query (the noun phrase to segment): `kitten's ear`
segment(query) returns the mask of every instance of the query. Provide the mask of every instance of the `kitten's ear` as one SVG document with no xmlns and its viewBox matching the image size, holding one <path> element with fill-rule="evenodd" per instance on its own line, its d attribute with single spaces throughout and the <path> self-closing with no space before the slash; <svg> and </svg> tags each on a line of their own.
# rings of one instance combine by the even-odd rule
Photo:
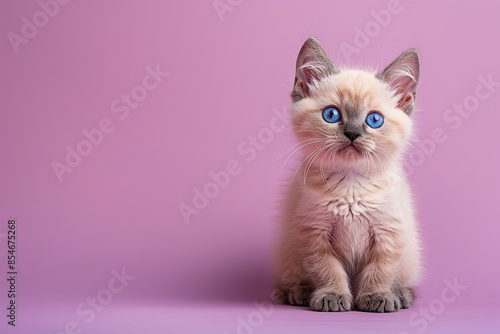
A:
<svg viewBox="0 0 500 334">
<path fill-rule="evenodd" d="M 296 64 L 296 73 L 294 87 L 292 94 L 292 100 L 297 101 L 310 95 L 310 87 L 325 77 L 337 73 L 337 71 L 320 43 L 315 37 L 309 37 L 303 45 L 299 53 Z"/>
<path fill-rule="evenodd" d="M 419 79 L 420 67 L 419 56 L 416 49 L 408 49 L 399 56 L 381 72 L 376 76 L 380 79 L 386 82 L 396 93 L 400 98 L 398 102 L 398 108 L 399 108 L 409 115 L 413 112 L 415 100 L 416 91 Z"/>
</svg>

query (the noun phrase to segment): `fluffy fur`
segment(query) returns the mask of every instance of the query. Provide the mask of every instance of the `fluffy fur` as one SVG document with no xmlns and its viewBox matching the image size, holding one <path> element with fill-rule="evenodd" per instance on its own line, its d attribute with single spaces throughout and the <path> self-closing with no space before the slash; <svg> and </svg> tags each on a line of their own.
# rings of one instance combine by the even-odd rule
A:
<svg viewBox="0 0 500 334">
<path fill-rule="evenodd" d="M 376 312 L 392 312 L 412 305 L 420 270 L 420 247 L 410 189 L 402 166 L 401 159 L 412 133 L 411 114 L 414 108 L 415 93 L 419 76 L 419 60 L 417 52 L 412 49 L 406 51 L 380 73 L 351 69 L 336 69 L 317 40 L 310 37 L 301 49 L 297 60 L 295 84 L 292 94 L 293 106 L 292 114 L 293 126 L 303 158 L 288 187 L 281 222 L 276 279 L 278 298 L 282 302 L 294 305 L 307 305 L 315 311 L 347 311 L 353 309 Z M 323 108 L 335 105 L 340 111 L 342 119 L 337 123 L 326 123 L 322 117 Z M 370 111 L 378 111 L 385 118 L 383 126 L 374 130 L 364 122 Z M 360 136 L 352 142 L 345 133 L 356 133 Z"/>
</svg>

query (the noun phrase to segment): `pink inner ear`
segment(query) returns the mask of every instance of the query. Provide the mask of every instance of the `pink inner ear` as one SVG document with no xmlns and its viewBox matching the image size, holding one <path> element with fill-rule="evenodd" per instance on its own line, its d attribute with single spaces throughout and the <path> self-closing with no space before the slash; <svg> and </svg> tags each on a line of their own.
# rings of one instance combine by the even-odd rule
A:
<svg viewBox="0 0 500 334">
<path fill-rule="evenodd" d="M 318 80 L 318 76 L 314 73 L 314 71 L 308 68 L 300 68 L 298 72 L 298 76 L 300 80 L 301 81 L 305 84 L 307 85 L 311 83 L 313 79 L 316 80 Z"/>
<path fill-rule="evenodd" d="M 309 78 L 310 80 L 310 75 L 307 74 L 309 73 L 304 73 L 307 71 L 304 69 L 299 69 L 297 72 L 298 77 L 299 81 L 303 82 L 304 83 L 308 83 Z"/>
<path fill-rule="evenodd" d="M 413 101 L 413 94 L 411 93 L 406 93 L 399 101 L 397 107 L 403 110 L 407 110 L 412 105 Z"/>
</svg>

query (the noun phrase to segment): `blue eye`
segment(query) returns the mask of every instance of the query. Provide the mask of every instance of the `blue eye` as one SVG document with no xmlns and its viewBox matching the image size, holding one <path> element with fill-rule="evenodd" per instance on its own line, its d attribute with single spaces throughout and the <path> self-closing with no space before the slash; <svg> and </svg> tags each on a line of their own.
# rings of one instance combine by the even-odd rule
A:
<svg viewBox="0 0 500 334">
<path fill-rule="evenodd" d="M 338 109 L 334 107 L 328 107 L 324 109 L 322 115 L 324 120 L 329 123 L 334 123 L 338 122 L 341 118 L 340 113 Z"/>
<path fill-rule="evenodd" d="M 383 125 L 384 121 L 384 118 L 380 113 L 376 112 L 371 112 L 366 118 L 366 124 L 372 128 L 377 129 L 375 128 L 379 128 Z"/>
</svg>

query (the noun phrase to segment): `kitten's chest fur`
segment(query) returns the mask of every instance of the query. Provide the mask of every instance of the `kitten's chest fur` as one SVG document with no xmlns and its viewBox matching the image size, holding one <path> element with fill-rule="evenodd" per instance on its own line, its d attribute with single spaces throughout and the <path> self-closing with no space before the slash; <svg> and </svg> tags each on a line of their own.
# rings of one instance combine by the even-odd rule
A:
<svg viewBox="0 0 500 334">
<path fill-rule="evenodd" d="M 384 215 L 383 208 L 391 198 L 383 184 L 388 180 L 372 180 L 352 175 L 333 175 L 328 181 L 328 187 L 324 188 L 320 198 L 321 211 L 328 217 L 326 221 L 330 232 L 330 240 L 332 249 L 348 267 L 353 267 L 366 259 L 375 233 L 379 227 Z"/>
</svg>

